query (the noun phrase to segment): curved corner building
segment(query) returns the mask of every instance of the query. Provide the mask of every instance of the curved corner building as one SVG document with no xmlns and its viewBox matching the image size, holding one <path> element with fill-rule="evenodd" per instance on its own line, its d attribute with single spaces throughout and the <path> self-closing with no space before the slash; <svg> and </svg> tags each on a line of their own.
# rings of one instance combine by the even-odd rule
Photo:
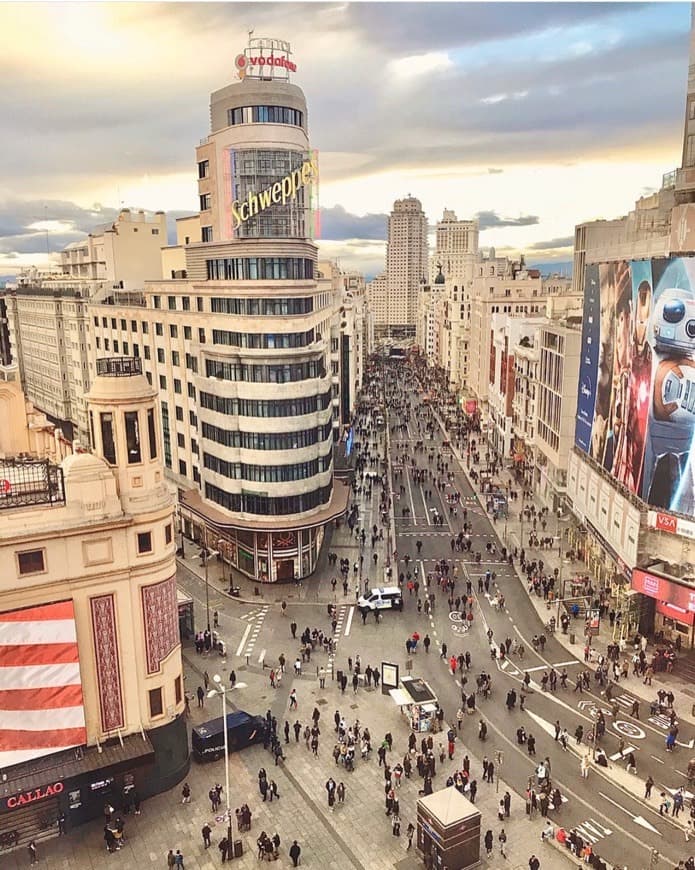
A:
<svg viewBox="0 0 695 870">
<path fill-rule="evenodd" d="M 237 58 L 240 79 L 211 95 L 211 133 L 197 149 L 200 204 L 200 242 L 184 244 L 187 283 L 193 283 L 197 311 L 202 305 L 209 328 L 198 334 L 198 373 L 193 379 L 197 396 L 198 488 L 181 493 L 181 512 L 186 532 L 223 553 L 227 561 L 247 575 L 270 582 L 306 576 L 314 571 L 326 524 L 345 513 L 348 489 L 333 478 L 333 393 L 329 356 L 330 327 L 338 309 L 329 284 L 317 282 L 317 249 L 312 240 L 318 177 L 317 154 L 309 149 L 307 105 L 302 90 L 288 80 L 294 68 L 287 42 L 253 38 L 244 54 Z"/>
</svg>

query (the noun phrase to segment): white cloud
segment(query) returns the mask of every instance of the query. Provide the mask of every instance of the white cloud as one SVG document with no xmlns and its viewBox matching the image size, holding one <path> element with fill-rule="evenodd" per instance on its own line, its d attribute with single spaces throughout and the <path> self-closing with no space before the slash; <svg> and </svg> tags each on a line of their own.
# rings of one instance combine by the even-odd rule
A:
<svg viewBox="0 0 695 870">
<path fill-rule="evenodd" d="M 433 73 L 446 71 L 454 66 L 454 62 L 446 52 L 430 52 L 425 54 L 409 56 L 390 61 L 388 65 L 388 70 L 390 74 L 401 80 L 406 80 Z"/>
</svg>

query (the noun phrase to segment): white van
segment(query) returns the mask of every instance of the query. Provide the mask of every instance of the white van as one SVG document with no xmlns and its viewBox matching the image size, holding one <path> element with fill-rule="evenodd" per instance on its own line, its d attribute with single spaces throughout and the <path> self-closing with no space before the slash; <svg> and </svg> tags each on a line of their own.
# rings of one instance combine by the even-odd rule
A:
<svg viewBox="0 0 695 870">
<path fill-rule="evenodd" d="M 402 611 L 403 607 L 403 601 L 401 590 L 397 587 L 384 587 L 372 589 L 368 595 L 362 596 L 358 599 L 358 607 L 362 610 L 373 611 L 379 609 L 397 609 Z"/>
</svg>

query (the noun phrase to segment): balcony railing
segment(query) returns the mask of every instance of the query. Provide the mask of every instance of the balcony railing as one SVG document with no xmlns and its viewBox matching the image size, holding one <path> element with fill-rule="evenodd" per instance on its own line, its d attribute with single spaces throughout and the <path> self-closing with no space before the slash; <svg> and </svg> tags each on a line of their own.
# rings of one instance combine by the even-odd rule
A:
<svg viewBox="0 0 695 870">
<path fill-rule="evenodd" d="M 96 367 L 97 375 L 111 377 L 122 377 L 138 375 L 142 374 L 142 362 L 140 358 L 132 357 L 116 357 L 112 358 L 99 358 L 96 362 Z"/>
</svg>

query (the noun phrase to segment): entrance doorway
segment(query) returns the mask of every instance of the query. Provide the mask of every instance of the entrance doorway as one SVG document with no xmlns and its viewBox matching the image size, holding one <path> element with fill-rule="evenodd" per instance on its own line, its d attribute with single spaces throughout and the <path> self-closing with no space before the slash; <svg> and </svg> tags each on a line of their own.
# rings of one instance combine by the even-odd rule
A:
<svg viewBox="0 0 695 870">
<path fill-rule="evenodd" d="M 285 560 L 278 560 L 276 564 L 276 578 L 278 582 L 293 580 L 295 571 L 295 559 L 287 559 Z"/>
</svg>

